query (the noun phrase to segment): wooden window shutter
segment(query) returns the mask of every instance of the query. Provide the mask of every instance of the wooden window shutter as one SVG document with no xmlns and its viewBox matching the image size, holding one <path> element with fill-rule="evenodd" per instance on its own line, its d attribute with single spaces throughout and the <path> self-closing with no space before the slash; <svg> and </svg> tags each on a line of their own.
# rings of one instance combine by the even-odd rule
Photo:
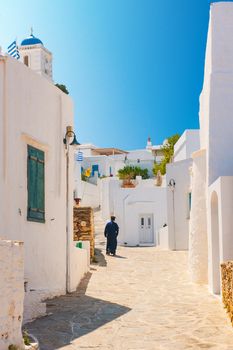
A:
<svg viewBox="0 0 233 350">
<path fill-rule="evenodd" d="M 44 157 L 44 152 L 40 150 L 28 145 L 28 159 L 27 166 L 28 180 L 27 178 L 28 184 L 28 200 L 27 219 L 30 221 L 45 222 L 45 180 Z"/>
</svg>

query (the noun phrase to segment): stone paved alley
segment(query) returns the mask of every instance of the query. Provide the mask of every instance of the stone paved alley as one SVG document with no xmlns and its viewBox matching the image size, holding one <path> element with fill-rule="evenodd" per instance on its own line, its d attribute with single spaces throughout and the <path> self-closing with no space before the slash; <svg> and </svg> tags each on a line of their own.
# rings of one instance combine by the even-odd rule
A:
<svg viewBox="0 0 233 350">
<path fill-rule="evenodd" d="M 90 272 L 82 282 L 78 292 L 70 295 L 54 299 L 48 302 L 48 311 L 52 315 L 36 320 L 25 327 L 38 338 L 40 342 L 41 350 L 63 349 L 70 350 L 78 349 L 121 350 L 194 349 L 233 350 L 233 330 L 219 299 L 209 294 L 207 288 L 190 283 L 187 271 L 187 252 L 179 252 L 161 251 L 154 247 L 144 248 L 129 248 L 119 247 L 117 257 L 109 257 L 105 259 L 104 252 L 103 225 L 97 212 L 96 221 L 98 264 L 93 264 Z"/>
</svg>

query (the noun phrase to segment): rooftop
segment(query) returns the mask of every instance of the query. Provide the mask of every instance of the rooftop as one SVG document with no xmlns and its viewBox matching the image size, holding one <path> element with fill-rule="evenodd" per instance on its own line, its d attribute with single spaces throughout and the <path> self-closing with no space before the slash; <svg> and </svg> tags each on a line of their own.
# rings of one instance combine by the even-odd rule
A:
<svg viewBox="0 0 233 350">
<path fill-rule="evenodd" d="M 43 42 L 38 38 L 36 38 L 32 33 L 30 36 L 26 38 L 21 42 L 21 46 L 24 46 L 35 45 L 39 44 L 43 45 Z"/>
<path fill-rule="evenodd" d="M 108 156 L 113 155 L 126 154 L 129 152 L 115 148 L 96 148 L 95 151 L 101 155 L 106 155 Z"/>
</svg>

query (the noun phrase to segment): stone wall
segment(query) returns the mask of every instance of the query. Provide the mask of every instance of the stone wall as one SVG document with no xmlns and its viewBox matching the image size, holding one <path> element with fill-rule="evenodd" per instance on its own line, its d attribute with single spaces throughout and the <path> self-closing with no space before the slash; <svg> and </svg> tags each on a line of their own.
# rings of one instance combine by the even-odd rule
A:
<svg viewBox="0 0 233 350">
<path fill-rule="evenodd" d="M 232 286 L 233 280 L 233 261 L 229 261 L 221 264 L 222 280 L 222 300 L 225 307 L 230 318 L 232 324 L 233 326 L 233 284 Z"/>
<path fill-rule="evenodd" d="M 0 300 L 1 304 L 0 311 L 0 350 L 7 350 L 10 345 L 14 345 L 19 349 L 23 348 L 22 334 L 21 331 L 23 315 L 24 285 L 24 262 L 23 257 L 24 255 L 22 242 L 12 241 L 0 240 Z"/>
<path fill-rule="evenodd" d="M 94 256 L 94 250 L 95 246 L 94 241 L 94 226 L 93 209 L 90 207 L 76 207 L 75 205 L 74 210 L 74 241 L 89 241 L 90 243 L 90 252 L 91 260 Z"/>
</svg>

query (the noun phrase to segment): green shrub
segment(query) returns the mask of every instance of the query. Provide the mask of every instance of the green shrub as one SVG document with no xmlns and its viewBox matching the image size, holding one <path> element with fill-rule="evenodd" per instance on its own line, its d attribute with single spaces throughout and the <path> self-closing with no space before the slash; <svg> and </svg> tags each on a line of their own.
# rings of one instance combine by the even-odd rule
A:
<svg viewBox="0 0 233 350">
<path fill-rule="evenodd" d="M 155 163 L 153 168 L 153 172 L 156 177 L 158 170 L 160 170 L 162 176 L 163 175 L 166 173 L 166 164 L 170 163 L 172 160 L 174 152 L 174 146 L 180 137 L 180 136 L 178 133 L 167 138 L 167 140 L 166 144 L 164 144 L 162 148 L 163 156 L 161 163 Z"/>
<path fill-rule="evenodd" d="M 28 333 L 26 330 L 23 330 L 23 336 L 24 344 L 26 345 L 30 345 L 30 341 Z"/>
<path fill-rule="evenodd" d="M 69 92 L 67 88 L 64 84 L 58 84 L 58 83 L 54 85 L 57 87 L 66 94 L 67 94 L 68 96 Z"/>
<path fill-rule="evenodd" d="M 148 169 L 143 169 L 138 166 L 125 166 L 124 168 L 120 169 L 119 168 L 118 175 L 119 179 L 124 180 L 129 180 L 129 181 L 136 178 L 136 176 L 140 176 L 144 179 L 148 179 L 149 177 L 148 173 Z"/>
</svg>

